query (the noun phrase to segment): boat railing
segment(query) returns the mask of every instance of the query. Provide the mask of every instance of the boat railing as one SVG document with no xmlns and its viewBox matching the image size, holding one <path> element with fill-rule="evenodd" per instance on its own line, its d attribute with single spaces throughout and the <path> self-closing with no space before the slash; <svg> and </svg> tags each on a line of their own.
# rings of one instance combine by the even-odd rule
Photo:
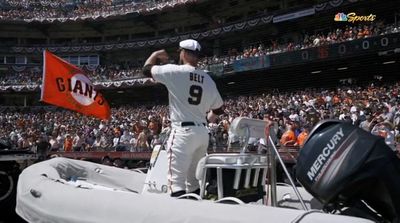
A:
<svg viewBox="0 0 400 223">
<path fill-rule="evenodd" d="M 276 165 L 276 161 L 279 161 L 285 174 L 289 180 L 290 184 L 299 200 L 303 209 L 308 210 L 308 209 L 291 176 L 282 159 L 271 135 L 274 131 L 265 131 L 266 129 L 266 122 L 262 120 L 258 120 L 245 118 L 238 118 L 233 121 L 230 129 L 230 133 L 243 138 L 243 145 L 240 153 L 215 153 L 207 155 L 199 164 L 201 176 L 196 176 L 201 179 L 200 190 L 200 197 L 205 197 L 208 169 L 216 169 L 217 193 L 219 201 L 224 198 L 224 190 L 223 173 L 224 170 L 230 169 L 235 171 L 233 183 L 233 189 L 256 187 L 260 182 L 265 190 L 267 172 L 270 171 L 270 179 L 269 183 L 271 187 L 271 206 L 277 206 L 277 194 Z M 259 138 L 267 138 L 267 154 L 256 154 L 246 153 L 246 150 L 250 137 Z M 269 135 L 264 135 L 268 132 L 269 132 Z"/>
</svg>

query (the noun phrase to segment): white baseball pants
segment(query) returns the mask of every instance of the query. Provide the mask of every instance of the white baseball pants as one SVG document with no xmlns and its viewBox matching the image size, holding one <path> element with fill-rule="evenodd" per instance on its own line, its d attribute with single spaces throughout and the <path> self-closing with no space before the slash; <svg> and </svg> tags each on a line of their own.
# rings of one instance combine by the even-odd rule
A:
<svg viewBox="0 0 400 223">
<path fill-rule="evenodd" d="M 195 176 L 197 164 L 200 159 L 206 155 L 209 139 L 208 131 L 205 126 L 202 125 L 182 127 L 172 124 L 172 130 L 167 143 L 168 180 L 170 193 L 183 190 L 187 192 L 192 192 L 199 189 L 199 183 Z"/>
</svg>

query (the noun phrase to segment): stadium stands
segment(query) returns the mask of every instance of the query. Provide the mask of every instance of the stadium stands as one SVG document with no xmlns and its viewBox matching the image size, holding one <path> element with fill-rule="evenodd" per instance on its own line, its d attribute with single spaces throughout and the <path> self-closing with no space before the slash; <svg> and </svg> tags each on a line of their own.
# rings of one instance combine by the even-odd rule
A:
<svg viewBox="0 0 400 223">
<path fill-rule="evenodd" d="M 379 126 L 373 129 L 376 124 L 383 123 L 383 127 L 389 128 L 389 133 L 392 138 L 388 142 L 395 146 L 400 140 L 400 106 L 398 102 L 400 97 L 400 82 L 377 86 L 376 82 L 366 86 L 339 86 L 334 89 L 308 89 L 288 92 L 274 93 L 266 93 L 262 95 L 236 97 L 225 100 L 225 114 L 221 116 L 216 124 L 210 124 L 209 129 L 212 136 L 210 147 L 216 150 L 228 150 L 228 128 L 233 119 L 237 117 L 266 118 L 274 121 L 280 138 L 288 128 L 293 128 L 297 137 L 305 128 L 309 129 L 322 119 L 337 119 L 353 123 L 367 131 L 374 131 L 379 135 Z M 3 107 L 0 113 L 0 138 L 10 140 L 14 147 L 21 149 L 35 145 L 37 139 L 45 134 L 55 151 L 64 151 L 67 144 L 71 144 L 71 150 L 84 151 L 130 151 L 135 152 L 150 151 L 153 146 L 162 142 L 169 129 L 168 110 L 167 105 L 155 105 L 149 104 L 144 106 L 125 106 L 112 109 L 112 119 L 107 122 L 80 115 L 76 113 L 50 107 Z M 252 142 L 257 148 L 259 141 L 252 138 Z M 231 143 L 236 143 L 239 139 L 231 138 Z"/>
<path fill-rule="evenodd" d="M 16 149 L 33 146 L 40 135 L 46 134 L 54 150 L 64 150 L 66 145 L 72 150 L 110 150 L 149 151 L 154 144 L 162 143 L 162 136 L 168 131 L 168 108 L 164 105 L 154 104 L 142 106 L 125 106 L 113 109 L 111 122 L 102 122 L 67 111 L 46 107 L 1 107 L 0 120 L 2 125 L 0 137 L 11 140 Z M 219 123 L 210 125 L 212 147 L 228 149 L 228 125 L 235 117 L 242 116 L 253 118 L 267 118 L 276 121 L 280 136 L 287 130 L 292 128 L 297 136 L 302 128 L 311 128 L 319 119 L 336 118 L 360 125 L 366 130 L 371 131 L 373 126 L 370 121 L 387 121 L 396 126 L 400 123 L 397 100 L 397 93 L 387 89 L 398 87 L 399 83 L 394 83 L 386 88 L 370 86 L 316 90 L 306 90 L 275 94 L 266 92 L 262 95 L 234 97 L 226 100 L 226 115 L 220 117 Z M 343 26 L 321 27 L 317 30 L 309 30 L 300 34 L 300 29 L 294 31 L 299 38 L 284 38 L 276 35 L 263 38 L 226 49 L 221 48 L 212 56 L 206 56 L 200 62 L 200 68 L 209 69 L 213 64 L 231 68 L 235 62 L 253 58 L 286 53 L 371 39 L 382 36 L 400 33 L 400 23 L 383 23 L 384 18 L 369 23 L 349 23 Z M 0 0 L 0 20 L 11 23 L 17 21 L 45 23 L 58 21 L 93 19 L 126 14 L 156 12 L 192 2 L 201 2 L 196 0 L 150 1 L 114 0 L 100 1 L 48 1 L 44 0 L 30 1 Z M 12 92 L 37 91 L 42 79 L 41 65 L 37 64 L 14 64 L 1 71 L 0 78 L 0 92 Z M 103 87 L 119 81 L 132 80 L 142 80 L 140 65 L 124 64 L 119 61 L 101 60 L 99 66 L 87 65 L 81 66 L 95 84 L 106 83 Z M 258 12 L 239 23 L 225 24 L 218 24 L 219 30 L 239 30 L 254 29 L 258 23 L 270 26 L 275 25 L 273 19 L 276 14 L 264 11 L 261 18 Z M 40 45 L 25 46 L 19 43 L 12 47 L 16 54 L 36 54 L 43 48 L 56 49 L 68 53 L 71 48 L 78 55 L 87 45 L 76 47 L 70 45 L 63 50 L 61 45 Z M 331 1 L 311 7 L 314 13 L 332 9 L 348 4 L 343 1 Z M 108 41 L 102 37 L 102 41 L 86 49 L 89 55 L 98 46 L 110 44 L 109 50 L 126 50 L 123 46 L 117 47 L 121 41 Z M 209 30 L 199 33 L 191 33 L 187 36 L 198 34 L 212 39 L 212 33 L 218 29 L 213 30 Z M 152 42 L 154 48 L 157 41 L 143 39 L 143 46 Z M 163 43 L 172 42 L 173 36 L 168 36 Z M 389 109 L 386 115 L 380 113 L 383 108 Z M 111 53 L 103 58 L 113 59 Z M 118 90 L 122 83 L 113 85 Z M 103 31 L 99 29 L 97 35 L 103 35 Z M 397 138 L 399 132 L 392 132 Z M 8 66 L 5 58 L 3 66 Z M 255 70 L 252 66 L 246 71 Z M 71 140 L 66 142 L 67 134 Z M 147 81 L 138 81 L 140 85 Z M 18 86 L 10 90 L 9 86 Z M 239 140 L 232 138 L 230 142 Z M 75 38 L 71 41 L 81 41 Z M 348 1 L 350 4 L 357 1 Z"/>
<path fill-rule="evenodd" d="M 315 47 L 359 39 L 400 32 L 400 24 L 389 24 L 385 25 L 381 23 L 372 23 L 368 25 L 347 26 L 343 29 L 337 29 L 327 33 L 317 33 L 313 35 L 305 33 L 299 42 L 291 42 L 279 43 L 275 40 L 270 40 L 264 43 L 261 43 L 257 46 L 250 46 L 240 51 L 233 49 L 228 50 L 228 55 L 208 57 L 204 58 L 200 63 L 204 68 L 208 65 L 222 63 L 225 65 L 232 64 L 234 60 L 239 60 L 247 58 L 280 53 L 289 51 L 300 50 L 308 48 Z"/>
<path fill-rule="evenodd" d="M 230 49 L 227 55 L 219 56 L 205 57 L 200 61 L 199 66 L 204 69 L 207 69 L 209 65 L 220 64 L 227 66 L 231 65 L 235 61 L 253 57 L 258 57 L 266 55 L 283 53 L 283 52 L 300 50 L 308 48 L 338 43 L 377 36 L 400 32 L 400 24 L 389 24 L 385 25 L 381 23 L 372 23 L 369 25 L 347 26 L 343 29 L 337 29 L 331 32 L 325 33 L 318 33 L 314 35 L 308 34 L 304 34 L 302 39 L 298 42 L 294 43 L 293 42 L 279 43 L 270 39 L 271 42 L 261 43 L 257 46 L 250 46 L 240 51 L 236 49 Z M 129 66 L 115 64 L 107 66 L 100 66 L 93 70 L 86 70 L 88 75 L 93 81 L 100 82 L 106 82 L 142 78 L 141 71 L 141 67 Z M 15 85 L 29 85 L 41 83 L 41 68 L 36 67 L 27 72 L 16 72 L 10 71 L 4 75 L 0 75 L 0 86 Z"/>
<path fill-rule="evenodd" d="M 8 21 L 23 21 L 27 22 L 38 21 L 48 21 L 46 22 L 61 21 L 90 19 L 105 18 L 111 16 L 122 15 L 130 13 L 138 13 L 142 14 L 155 11 L 159 11 L 175 7 L 178 5 L 196 1 L 194 0 L 183 0 L 161 1 L 115 1 L 111 0 L 103 1 L 67 1 L 63 0 L 57 1 L 48 1 L 44 0 L 36 1 L 25 1 L 3 0 L 0 3 L 1 8 L 0 13 L 0 19 Z"/>
</svg>

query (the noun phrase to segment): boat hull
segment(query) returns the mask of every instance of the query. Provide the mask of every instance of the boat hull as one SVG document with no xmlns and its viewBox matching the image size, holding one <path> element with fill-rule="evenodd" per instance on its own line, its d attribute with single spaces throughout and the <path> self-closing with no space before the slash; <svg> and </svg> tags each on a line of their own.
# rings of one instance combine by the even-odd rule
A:
<svg viewBox="0 0 400 223">
<path fill-rule="evenodd" d="M 322 213 L 314 213 L 307 214 L 305 211 L 245 204 L 239 205 L 218 204 L 211 201 L 197 201 L 171 198 L 165 194 L 141 194 L 146 175 L 138 172 L 111 167 L 88 162 L 61 158 L 56 158 L 27 167 L 20 175 L 17 190 L 17 213 L 28 222 L 94 222 L 98 223 L 105 222 L 191 222 L 197 223 L 212 222 L 266 222 L 290 222 L 306 214 L 301 222 L 370 222 L 370 221 L 358 218 L 330 215 Z M 83 180 L 98 187 L 77 186 L 69 180 Z"/>
</svg>

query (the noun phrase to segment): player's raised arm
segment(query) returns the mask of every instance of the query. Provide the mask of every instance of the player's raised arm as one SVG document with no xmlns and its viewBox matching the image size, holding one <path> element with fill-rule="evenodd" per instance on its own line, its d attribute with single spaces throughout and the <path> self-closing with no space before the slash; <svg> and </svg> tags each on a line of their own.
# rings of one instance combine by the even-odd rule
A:
<svg viewBox="0 0 400 223">
<path fill-rule="evenodd" d="M 159 60 L 159 62 L 164 63 L 168 62 L 169 57 L 167 53 L 164 49 L 153 52 L 146 61 L 143 68 L 143 74 L 147 77 L 152 77 L 153 74 L 152 74 L 151 70 L 153 66 L 157 64 L 158 61 L 156 60 Z"/>
</svg>

